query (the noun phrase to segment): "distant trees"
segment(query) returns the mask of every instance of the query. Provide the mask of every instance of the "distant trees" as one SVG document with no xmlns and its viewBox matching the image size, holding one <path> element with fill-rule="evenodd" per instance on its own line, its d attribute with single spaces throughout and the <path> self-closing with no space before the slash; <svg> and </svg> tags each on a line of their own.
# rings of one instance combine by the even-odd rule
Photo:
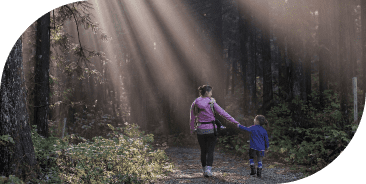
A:
<svg viewBox="0 0 366 184">
<path fill-rule="evenodd" d="M 175 36 L 179 34 L 172 31 L 172 22 L 165 20 L 166 12 L 158 12 L 155 3 L 144 2 L 156 27 L 152 30 L 151 39 L 147 39 L 142 30 L 135 21 L 132 12 L 128 12 L 128 1 L 117 1 L 113 3 L 95 2 L 98 10 L 107 9 L 111 12 L 102 11 L 97 13 L 112 20 L 102 20 L 112 29 L 110 37 L 103 33 L 92 16 L 95 12 L 89 2 L 79 2 L 63 6 L 39 19 L 38 38 L 33 42 L 39 47 L 49 47 L 41 36 L 46 36 L 51 26 L 51 51 L 49 65 L 50 72 L 47 79 L 47 58 L 46 49 L 37 49 L 34 59 L 34 80 L 27 80 L 28 96 L 34 95 L 33 101 L 29 99 L 29 109 L 35 114 L 31 115 L 41 134 L 45 136 L 47 118 L 53 122 L 62 122 L 66 117 L 70 133 L 78 120 L 86 119 L 87 114 L 109 114 L 116 118 L 114 125 L 128 121 L 139 123 L 145 128 L 153 130 L 157 122 L 162 122 L 177 131 L 182 130 L 189 118 L 181 113 L 190 106 L 192 99 L 197 96 L 197 86 L 208 83 L 214 87 L 214 96 L 220 105 L 225 106 L 225 92 L 233 94 L 244 91 L 240 103 L 245 115 L 265 114 L 281 102 L 290 102 L 297 99 L 323 106 L 326 100 L 327 89 L 331 89 L 344 100 L 350 95 L 348 89 L 339 88 L 344 85 L 349 86 L 351 77 L 363 75 L 362 64 L 358 59 L 362 56 L 353 50 L 360 50 L 359 1 L 354 1 L 344 4 L 345 8 L 341 8 L 338 2 L 323 1 L 269 0 L 264 1 L 246 0 L 227 0 L 201 1 L 185 0 L 170 8 L 177 10 L 176 14 L 190 12 L 187 19 L 191 36 L 184 40 L 185 46 Z M 174 79 L 185 92 L 175 94 L 171 88 Z M 169 74 L 156 72 L 161 66 L 176 68 Z M 334 17 L 341 17 L 339 10 L 346 12 L 345 26 Z M 300 107 L 295 112 L 299 125 L 303 120 Z M 346 113 L 350 101 L 343 101 L 342 112 Z M 337 78 L 340 72 L 344 72 L 344 78 Z M 40 21 L 44 19 L 52 21 L 44 24 Z M 349 66 L 341 61 L 350 61 Z M 182 93 L 189 94 L 181 99 Z M 347 68 L 347 72 L 341 68 Z"/>
<path fill-rule="evenodd" d="M 225 12 L 231 16 L 237 16 L 239 20 L 238 26 L 240 40 L 231 40 L 234 44 L 227 46 L 228 60 L 235 62 L 229 51 L 234 50 L 233 45 L 240 47 L 241 59 L 235 63 L 231 63 L 231 68 L 225 77 L 233 80 L 232 75 L 236 73 L 242 76 L 241 80 L 244 89 L 243 98 L 243 108 L 245 114 L 263 113 L 264 114 L 280 101 L 290 102 L 297 98 L 307 103 L 311 102 L 320 107 L 324 107 L 326 95 L 329 89 L 340 95 L 339 100 L 343 99 L 343 118 L 347 123 L 348 110 L 351 106 L 349 99 L 350 98 L 351 78 L 356 76 L 361 77 L 364 70 L 360 70 L 362 63 L 359 59 L 362 55 L 355 51 L 360 50 L 360 30 L 359 1 L 342 2 L 318 1 L 309 1 L 305 2 L 292 0 L 278 0 L 257 2 L 252 0 L 247 1 L 237 0 L 227 0 L 227 2 L 236 3 L 239 10 L 239 15 L 235 14 L 234 8 Z M 226 79 L 226 85 L 229 90 L 237 89 L 240 85 L 230 82 Z M 300 109 L 298 109 L 298 120 L 303 120 Z M 226 29 L 236 29 L 234 24 L 230 28 L 224 27 Z M 320 95 L 314 96 L 314 91 L 318 91 Z M 341 16 L 344 23 L 338 21 Z M 229 35 L 235 30 L 229 30 Z M 237 70 L 236 66 L 240 66 L 240 70 Z M 343 88 L 339 86 L 348 86 Z"/>
</svg>

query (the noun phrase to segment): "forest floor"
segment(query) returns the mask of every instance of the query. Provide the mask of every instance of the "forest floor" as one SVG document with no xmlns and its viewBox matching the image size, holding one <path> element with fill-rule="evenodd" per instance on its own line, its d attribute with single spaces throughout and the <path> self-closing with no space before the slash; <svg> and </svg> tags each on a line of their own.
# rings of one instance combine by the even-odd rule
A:
<svg viewBox="0 0 366 184">
<path fill-rule="evenodd" d="M 197 141 L 190 141 L 190 144 L 182 146 L 177 146 L 166 136 L 155 137 L 154 148 L 164 150 L 169 158 L 170 162 L 175 166 L 173 172 L 169 172 L 168 175 L 159 179 L 154 183 L 285 183 L 298 180 L 304 177 L 303 173 L 294 173 L 286 163 L 282 163 L 273 156 L 263 158 L 263 165 L 262 178 L 258 178 L 250 175 L 249 158 L 245 155 L 239 156 L 227 150 L 224 151 L 217 146 L 215 147 L 213 167 L 212 169 L 213 173 L 213 177 L 205 178 L 203 174 L 200 158 L 200 150 L 196 136 L 192 134 L 191 138 Z"/>
</svg>

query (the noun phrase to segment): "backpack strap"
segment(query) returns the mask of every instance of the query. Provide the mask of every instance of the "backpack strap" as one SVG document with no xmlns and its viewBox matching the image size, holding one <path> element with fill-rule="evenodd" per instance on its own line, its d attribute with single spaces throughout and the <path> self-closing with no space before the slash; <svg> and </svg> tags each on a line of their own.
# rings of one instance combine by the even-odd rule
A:
<svg viewBox="0 0 366 184">
<path fill-rule="evenodd" d="M 193 111 L 194 111 L 195 120 L 194 120 L 196 128 L 202 124 L 199 122 L 198 121 L 198 115 L 201 114 L 199 113 L 203 111 L 203 109 L 198 108 L 196 104 L 196 100 L 194 103 Z"/>
<path fill-rule="evenodd" d="M 210 103 L 209 101 L 211 109 L 214 115 L 215 116 L 216 116 L 215 113 L 214 107 L 214 103 L 216 103 L 215 99 L 213 98 L 211 98 Z"/>
</svg>

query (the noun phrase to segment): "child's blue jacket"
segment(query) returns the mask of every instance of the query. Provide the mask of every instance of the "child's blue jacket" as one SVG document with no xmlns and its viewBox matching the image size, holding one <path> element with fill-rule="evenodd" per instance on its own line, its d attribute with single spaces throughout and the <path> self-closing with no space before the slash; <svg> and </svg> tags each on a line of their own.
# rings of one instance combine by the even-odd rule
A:
<svg viewBox="0 0 366 184">
<path fill-rule="evenodd" d="M 251 133 L 250 140 L 250 148 L 260 151 L 262 151 L 266 150 L 264 149 L 269 147 L 268 135 L 267 132 L 262 126 L 258 125 L 253 125 L 249 127 L 241 126 L 243 125 L 238 125 L 238 128 L 245 130 Z"/>
</svg>

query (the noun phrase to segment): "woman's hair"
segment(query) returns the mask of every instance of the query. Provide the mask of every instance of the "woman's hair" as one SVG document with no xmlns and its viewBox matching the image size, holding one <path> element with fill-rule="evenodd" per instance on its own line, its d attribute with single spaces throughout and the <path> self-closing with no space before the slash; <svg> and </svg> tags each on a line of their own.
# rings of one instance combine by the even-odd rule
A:
<svg viewBox="0 0 366 184">
<path fill-rule="evenodd" d="M 204 96 L 206 92 L 210 92 L 213 88 L 211 86 L 207 85 L 202 85 L 204 86 L 201 86 L 198 88 L 200 95 Z"/>
<path fill-rule="evenodd" d="M 268 122 L 263 115 L 258 115 L 254 118 L 260 123 L 261 127 L 263 125 L 267 125 L 268 123 Z"/>
</svg>

